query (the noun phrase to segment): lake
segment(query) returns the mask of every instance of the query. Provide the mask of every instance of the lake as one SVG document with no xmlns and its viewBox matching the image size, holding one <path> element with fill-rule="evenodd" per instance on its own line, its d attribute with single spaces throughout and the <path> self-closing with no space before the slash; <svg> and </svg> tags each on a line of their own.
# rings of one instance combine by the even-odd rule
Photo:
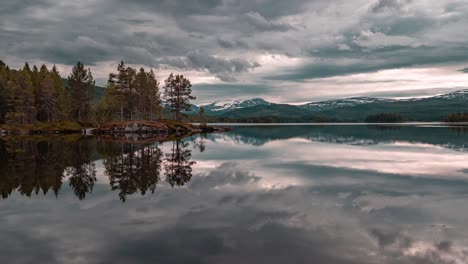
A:
<svg viewBox="0 0 468 264">
<path fill-rule="evenodd" d="M 304 125 L 234 126 L 231 132 L 194 136 L 173 142 L 133 142 L 81 136 L 17 137 L 0 138 L 0 235 L 0 263 L 322 263 L 331 264 L 354 263 L 358 264 L 373 263 L 405 264 L 412 263 L 468 263 L 468 128 L 426 124 L 401 126 Z"/>
</svg>

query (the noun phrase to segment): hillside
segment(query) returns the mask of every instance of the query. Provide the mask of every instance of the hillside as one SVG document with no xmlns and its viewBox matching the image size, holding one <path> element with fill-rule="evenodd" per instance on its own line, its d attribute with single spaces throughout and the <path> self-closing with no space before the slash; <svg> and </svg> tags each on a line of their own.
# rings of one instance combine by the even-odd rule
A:
<svg viewBox="0 0 468 264">
<path fill-rule="evenodd" d="M 238 105 L 234 107 L 229 106 L 215 112 L 211 111 L 206 111 L 207 116 L 215 117 L 221 121 L 247 121 L 251 120 L 257 122 L 270 122 L 325 122 L 329 121 L 346 122 L 364 122 L 368 116 L 389 113 L 399 115 L 405 120 L 410 121 L 443 121 L 448 114 L 458 112 L 468 112 L 468 90 L 463 90 L 427 98 L 400 100 L 378 98 L 360 97 L 314 102 L 296 106 L 292 105 L 270 103 L 264 100 L 258 102 L 266 102 L 248 106 Z"/>
</svg>

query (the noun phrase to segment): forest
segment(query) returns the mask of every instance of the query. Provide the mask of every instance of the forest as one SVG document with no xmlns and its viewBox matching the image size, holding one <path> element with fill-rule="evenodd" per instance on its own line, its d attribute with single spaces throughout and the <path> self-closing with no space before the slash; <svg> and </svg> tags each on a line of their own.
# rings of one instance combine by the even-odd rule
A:
<svg viewBox="0 0 468 264">
<path fill-rule="evenodd" d="M 190 81 L 182 75 L 171 74 L 164 82 L 162 88 L 153 70 L 137 69 L 127 66 L 123 62 L 119 63 L 115 73 L 110 73 L 103 98 L 96 98 L 95 83 L 91 70 L 78 61 L 74 66 L 65 83 L 56 66 L 49 69 L 44 65 L 39 67 L 35 65 L 31 67 L 27 62 L 22 69 L 12 69 L 0 59 L 0 126 L 16 126 L 52 124 L 88 126 L 113 121 L 146 120 L 155 120 L 161 118 L 163 109 L 168 110 L 174 120 L 180 121 L 184 116 L 183 112 L 190 109 L 190 101 L 196 99 L 192 94 Z"/>
</svg>

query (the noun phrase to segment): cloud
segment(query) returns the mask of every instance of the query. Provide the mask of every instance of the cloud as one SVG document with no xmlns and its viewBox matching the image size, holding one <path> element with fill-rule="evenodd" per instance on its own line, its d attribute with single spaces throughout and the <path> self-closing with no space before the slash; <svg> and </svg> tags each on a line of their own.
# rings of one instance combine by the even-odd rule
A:
<svg viewBox="0 0 468 264">
<path fill-rule="evenodd" d="M 232 90 L 220 88 L 217 97 L 242 97 L 251 92 L 246 88 L 255 84 L 271 88 L 256 96 L 268 98 L 283 98 L 281 102 L 286 102 L 291 94 L 307 94 L 308 100 L 321 97 L 305 82 L 318 78 L 377 72 L 387 69 L 404 69 L 412 67 L 457 67 L 468 62 L 466 51 L 468 39 L 464 33 L 468 22 L 468 4 L 461 0 L 449 1 L 377 0 L 373 1 L 355 0 L 346 1 L 304 0 L 277 1 L 273 0 L 236 0 L 232 1 L 212 0 L 185 1 L 181 0 L 89 1 L 5 0 L 0 7 L 0 53 L 5 61 L 15 67 L 20 67 L 25 61 L 50 64 L 54 63 L 68 70 L 78 59 L 96 67 L 91 68 L 97 78 L 105 79 L 109 69 L 100 67 L 123 60 L 135 66 L 152 67 L 164 73 L 172 69 L 196 72 L 198 85 L 210 85 L 217 82 L 245 84 L 245 89 Z M 366 96 L 372 89 L 355 87 L 355 93 Z M 288 60 L 263 60 L 270 56 L 288 58 Z M 420 83 L 426 89 L 434 88 L 434 84 Z M 335 95 L 341 98 L 350 92 L 344 91 Z M 395 80 L 393 90 L 398 90 L 399 83 Z"/>
<path fill-rule="evenodd" d="M 259 31 L 287 31 L 293 28 L 292 26 L 285 23 L 269 21 L 257 12 L 250 12 L 245 15 L 246 20 L 249 24 Z"/>
<path fill-rule="evenodd" d="M 256 62 L 251 62 L 245 59 L 237 58 L 226 58 L 218 57 L 198 51 L 193 52 L 189 52 L 185 57 L 166 58 L 158 60 L 157 63 L 161 65 L 165 65 L 177 68 L 181 70 L 187 70 L 204 71 L 215 74 L 216 77 L 225 82 L 235 82 L 236 80 L 235 74 L 245 73 L 252 69 L 261 66 Z"/>
<path fill-rule="evenodd" d="M 248 44 L 241 40 L 231 41 L 219 38 L 218 37 L 217 41 L 220 46 L 224 48 L 230 49 L 237 48 L 248 48 Z"/>
<path fill-rule="evenodd" d="M 422 44 L 416 40 L 409 37 L 403 36 L 389 36 L 382 33 L 381 32 L 363 31 L 358 36 L 354 38 L 354 43 L 363 48 L 368 48 L 373 49 L 389 47 L 396 46 L 407 46 L 416 48 L 422 46 Z"/>
<path fill-rule="evenodd" d="M 395 11 L 401 10 L 402 7 L 406 4 L 412 2 L 412 0 L 379 0 L 371 7 L 372 12 L 376 12 L 376 13 L 385 11 L 390 10 L 397 10 Z"/>
<path fill-rule="evenodd" d="M 246 72 L 251 69 L 260 66 L 257 62 L 250 62 L 244 59 L 232 58 L 233 59 L 216 57 L 212 55 L 206 54 L 197 51 L 189 53 L 187 56 L 188 63 L 193 69 L 202 70 L 207 70 L 212 73 L 237 73 Z"/>
</svg>

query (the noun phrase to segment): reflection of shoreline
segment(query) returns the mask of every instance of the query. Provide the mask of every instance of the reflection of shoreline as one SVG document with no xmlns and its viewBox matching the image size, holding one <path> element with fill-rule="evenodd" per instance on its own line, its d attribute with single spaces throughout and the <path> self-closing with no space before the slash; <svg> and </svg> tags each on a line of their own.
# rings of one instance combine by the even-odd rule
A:
<svg viewBox="0 0 468 264">
<path fill-rule="evenodd" d="M 163 134 L 159 135 L 147 134 L 123 134 L 105 135 L 101 135 L 97 136 L 98 140 L 119 143 L 147 144 L 158 142 L 164 142 L 181 140 L 199 133 L 188 133 L 186 134 L 177 134 L 171 135 Z"/>
<path fill-rule="evenodd" d="M 148 143 L 132 143 L 101 140 L 95 137 L 75 137 L 61 136 L 51 137 L 49 141 L 43 136 L 38 136 L 28 140 L 24 137 L 11 137 L 6 140 L 0 140 L 0 193 L 5 200 L 15 191 L 30 198 L 32 194 L 45 194 L 52 190 L 57 197 L 67 177 L 69 185 L 78 199 L 83 200 L 91 193 L 97 180 L 95 160 L 103 159 L 104 174 L 108 176 L 112 190 L 119 191 L 119 197 L 124 202 L 127 196 L 138 192 L 143 195 L 148 191 L 154 192 L 161 179 L 162 169 L 164 168 L 165 181 L 172 186 L 182 186 L 191 179 L 192 167 L 195 163 L 191 158 L 191 149 L 188 148 L 190 143 L 178 140 L 173 142 L 173 148 L 167 153 L 163 153 L 159 146 L 152 141 Z M 205 147 L 203 143 L 191 142 L 198 148 Z"/>
<path fill-rule="evenodd" d="M 310 126 L 300 125 L 298 126 L 239 126 L 230 131 L 219 136 L 238 143 L 256 146 L 261 146 L 272 141 L 276 141 L 287 140 L 293 138 L 301 138 L 311 141 L 326 142 L 339 144 L 360 145 L 373 145 L 398 141 L 429 144 L 457 151 L 467 151 L 466 144 L 468 133 L 468 128 L 448 126 L 433 127 L 413 126 L 371 126 L 367 125 L 363 126 Z"/>
</svg>

